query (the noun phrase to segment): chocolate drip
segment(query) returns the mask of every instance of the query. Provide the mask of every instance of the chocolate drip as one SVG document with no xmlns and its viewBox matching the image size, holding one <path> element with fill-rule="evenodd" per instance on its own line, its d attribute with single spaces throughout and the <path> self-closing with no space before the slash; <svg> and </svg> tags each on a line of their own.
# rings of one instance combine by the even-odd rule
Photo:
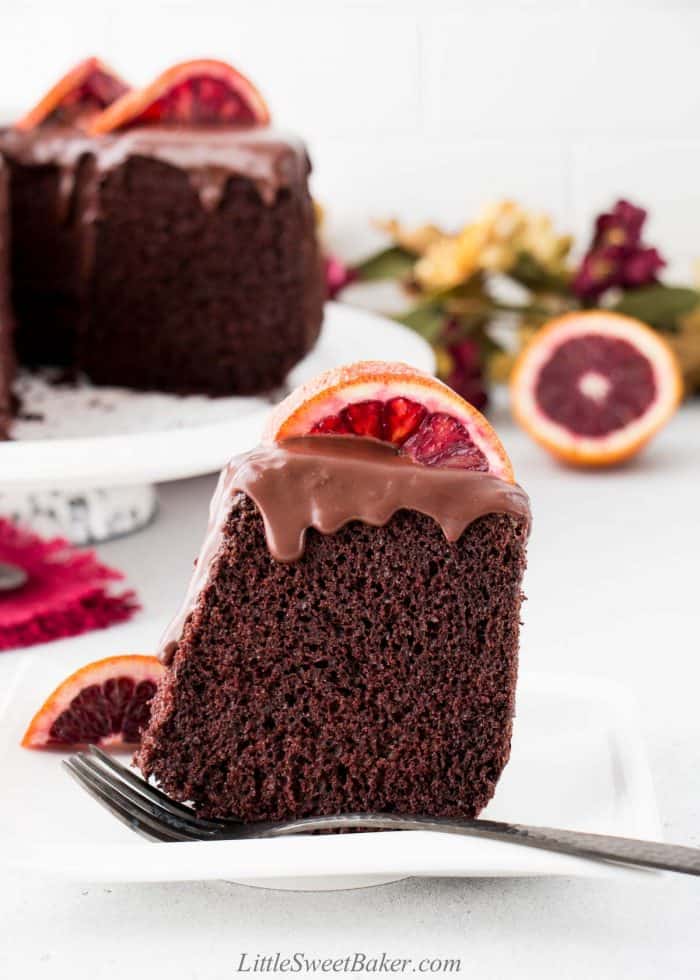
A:
<svg viewBox="0 0 700 980">
<path fill-rule="evenodd" d="M 208 530 L 182 608 L 163 638 L 160 657 L 166 663 L 170 661 L 201 590 L 205 587 L 222 541 L 225 524 L 239 492 L 253 499 L 262 516 L 270 555 L 279 562 L 295 562 L 303 556 L 306 531 L 311 527 L 324 534 L 332 534 L 351 521 L 358 520 L 373 526 L 384 526 L 398 510 L 415 510 L 436 520 L 449 542 L 456 542 L 466 528 L 477 519 L 491 513 L 508 513 L 530 521 L 529 501 L 523 490 L 490 474 L 420 465 L 398 454 L 392 446 L 372 440 L 335 436 L 311 436 L 288 440 L 282 445 L 261 447 L 233 460 L 222 472 L 211 506 Z"/>
<path fill-rule="evenodd" d="M 153 159 L 183 171 L 197 194 L 203 210 L 211 212 L 218 208 L 231 177 L 244 177 L 252 182 L 264 204 L 272 207 L 282 187 L 304 187 L 310 166 L 304 146 L 300 141 L 266 127 L 213 127 L 183 128 L 155 125 L 94 137 L 68 125 L 51 124 L 26 132 L 8 128 L 0 131 L 0 158 L 4 155 L 22 166 L 55 167 L 58 173 L 56 208 L 58 224 L 76 220 L 81 281 L 88 284 L 94 265 L 98 222 L 102 216 L 100 206 L 102 182 L 107 175 L 133 158 Z"/>
<path fill-rule="evenodd" d="M 94 138 L 66 126 L 48 126 L 25 133 L 10 129 L 0 132 L 0 151 L 24 165 L 54 165 L 60 169 L 61 196 L 73 194 L 76 169 L 81 158 L 88 156 L 94 159 L 95 180 L 99 180 L 134 156 L 155 159 L 186 172 L 205 209 L 215 208 L 223 195 L 228 178 L 234 176 L 245 177 L 254 183 L 262 200 L 269 206 L 273 204 L 280 189 L 303 181 L 308 171 L 308 160 L 303 144 L 294 138 L 265 127 L 207 128 L 182 128 L 162 126 L 143 127 Z M 68 214 L 69 202 L 61 201 L 62 212 Z"/>
<path fill-rule="evenodd" d="M 190 172 L 189 177 L 190 183 L 198 195 L 203 209 L 209 212 L 216 211 L 224 195 L 230 174 L 229 170 L 219 167 L 209 167 Z"/>
</svg>

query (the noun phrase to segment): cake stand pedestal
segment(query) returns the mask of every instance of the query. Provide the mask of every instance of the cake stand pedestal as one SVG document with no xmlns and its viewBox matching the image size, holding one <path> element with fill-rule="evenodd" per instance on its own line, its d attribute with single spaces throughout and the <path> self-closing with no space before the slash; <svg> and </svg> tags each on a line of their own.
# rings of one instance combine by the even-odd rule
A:
<svg viewBox="0 0 700 980">
<path fill-rule="evenodd" d="M 195 396 L 184 397 L 111 388 L 94 388 L 87 383 L 55 384 L 49 376 L 20 375 L 16 387 L 24 413 L 14 423 L 11 441 L 0 443 L 0 515 L 11 517 L 43 534 L 60 535 L 77 544 L 102 541 L 144 528 L 157 511 L 156 483 L 202 475 L 220 470 L 232 456 L 257 444 L 271 405 L 320 372 L 358 359 L 401 360 L 427 372 L 435 370 L 432 348 L 414 332 L 390 320 L 346 305 L 327 303 L 322 333 L 313 351 L 291 371 L 283 388 L 263 396 L 218 398 Z"/>
<path fill-rule="evenodd" d="M 18 490 L 0 493 L 0 514 L 46 537 L 62 537 L 77 545 L 94 544 L 126 535 L 146 527 L 155 517 L 157 510 L 157 493 L 153 485 L 142 485 L 107 489 L 53 489 L 23 492 Z"/>
</svg>

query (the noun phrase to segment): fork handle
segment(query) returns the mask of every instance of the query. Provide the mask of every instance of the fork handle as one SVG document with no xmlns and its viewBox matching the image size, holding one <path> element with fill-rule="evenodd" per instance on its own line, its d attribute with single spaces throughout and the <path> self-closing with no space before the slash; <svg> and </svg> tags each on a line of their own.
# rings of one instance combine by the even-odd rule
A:
<svg viewBox="0 0 700 980">
<path fill-rule="evenodd" d="M 586 858 L 601 859 L 641 867 L 659 869 L 700 876 L 700 849 L 671 844 L 567 830 L 485 820 L 458 821 L 449 819 L 403 816 L 388 814 L 348 814 L 333 816 L 307 818 L 280 825 L 270 825 L 255 836 L 273 837 L 322 830 L 345 829 L 374 829 L 427 830 L 497 840 Z"/>
</svg>

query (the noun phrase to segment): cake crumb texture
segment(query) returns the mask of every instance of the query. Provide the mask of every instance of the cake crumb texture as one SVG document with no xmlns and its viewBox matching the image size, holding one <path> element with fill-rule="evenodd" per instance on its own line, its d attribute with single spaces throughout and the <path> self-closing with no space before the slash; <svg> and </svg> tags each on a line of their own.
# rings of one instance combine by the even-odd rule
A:
<svg viewBox="0 0 700 980">
<path fill-rule="evenodd" d="M 331 536 L 308 530 L 303 559 L 290 565 L 273 561 L 268 552 L 261 518 L 252 500 L 242 496 L 228 517 L 220 551 L 155 699 L 150 727 L 145 734 L 136 760 L 173 798 L 193 802 L 201 816 L 235 816 L 247 821 L 272 820 L 349 811 L 381 811 L 472 818 L 488 803 L 509 756 L 517 670 L 521 583 L 525 564 L 526 522 L 510 515 L 491 514 L 472 523 L 455 544 L 449 544 L 435 521 L 416 512 L 400 511 L 381 529 L 353 521 Z"/>
</svg>

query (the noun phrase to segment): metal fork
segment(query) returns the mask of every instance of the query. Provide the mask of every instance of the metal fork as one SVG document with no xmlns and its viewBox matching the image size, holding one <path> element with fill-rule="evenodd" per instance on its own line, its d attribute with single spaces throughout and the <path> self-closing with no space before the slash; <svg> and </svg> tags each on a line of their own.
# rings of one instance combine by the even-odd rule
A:
<svg viewBox="0 0 700 980">
<path fill-rule="evenodd" d="M 356 813 L 311 817 L 289 821 L 244 823 L 238 820 L 200 819 L 191 808 L 173 800 L 95 746 L 87 753 L 81 752 L 64 761 L 63 765 L 88 793 L 134 831 L 151 840 L 172 842 L 230 840 L 277 837 L 323 830 L 355 829 L 378 830 L 424 830 L 491 839 L 588 858 L 617 862 L 623 864 L 700 875 L 700 849 L 656 842 L 480 819 L 459 820 L 381 813 L 376 814 Z"/>
</svg>

